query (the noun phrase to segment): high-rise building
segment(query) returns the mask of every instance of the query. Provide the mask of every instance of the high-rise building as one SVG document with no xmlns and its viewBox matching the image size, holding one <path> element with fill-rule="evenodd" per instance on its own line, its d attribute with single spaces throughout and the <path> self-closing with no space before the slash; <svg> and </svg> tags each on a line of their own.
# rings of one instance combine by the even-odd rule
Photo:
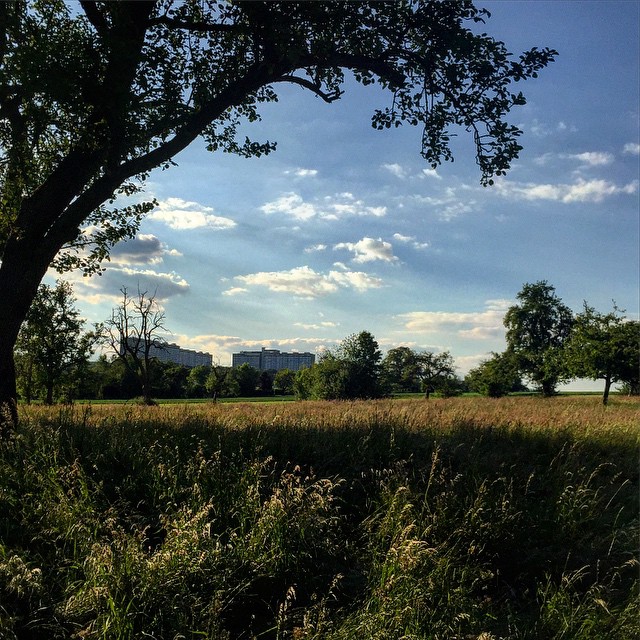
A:
<svg viewBox="0 0 640 640">
<path fill-rule="evenodd" d="M 245 363 L 259 370 L 270 370 L 277 371 L 283 369 L 289 369 L 295 371 L 312 366 L 315 361 L 315 355 L 309 352 L 282 352 L 276 349 L 270 349 L 262 348 L 261 351 L 242 351 L 232 354 L 232 366 L 235 368 Z"/>
<path fill-rule="evenodd" d="M 164 362 L 171 362 L 191 368 L 198 366 L 212 366 L 212 356 L 208 353 L 185 349 L 176 344 L 170 343 L 159 343 L 150 345 L 149 356 Z M 128 342 L 130 346 L 135 346 L 136 342 L 136 338 L 129 338 Z M 141 342 L 139 350 L 145 349 Z"/>
</svg>

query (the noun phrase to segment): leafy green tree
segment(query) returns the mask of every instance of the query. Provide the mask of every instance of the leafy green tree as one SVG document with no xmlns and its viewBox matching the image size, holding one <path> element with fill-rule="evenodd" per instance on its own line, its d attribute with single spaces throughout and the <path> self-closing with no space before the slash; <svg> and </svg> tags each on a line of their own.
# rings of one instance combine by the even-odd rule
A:
<svg viewBox="0 0 640 640">
<path fill-rule="evenodd" d="M 576 377 L 604 380 L 603 404 L 607 404 L 612 384 L 618 382 L 625 384 L 630 387 L 637 386 L 640 373 L 640 323 L 636 321 L 628 321 L 615 306 L 612 312 L 605 314 L 598 312 L 585 302 L 583 311 L 576 316 L 570 339 L 566 344 L 564 354 L 567 370 Z"/>
<path fill-rule="evenodd" d="M 276 372 L 274 379 L 273 386 L 275 391 L 283 395 L 290 395 L 294 393 L 294 387 L 296 375 L 295 371 L 288 369 L 281 369 Z"/>
<path fill-rule="evenodd" d="M 527 390 L 522 384 L 516 364 L 510 353 L 492 353 L 491 358 L 485 360 L 467 374 L 465 381 L 469 389 L 486 396 L 497 398 L 512 392 Z"/>
<path fill-rule="evenodd" d="M 222 366 L 218 362 L 214 362 L 211 368 L 210 373 L 206 381 L 206 391 L 215 403 L 219 397 L 223 396 L 232 397 L 239 395 L 239 387 L 233 375 L 229 375 L 233 372 L 231 368 Z"/>
<path fill-rule="evenodd" d="M 512 107 L 525 104 L 523 93 L 514 90 L 511 84 L 533 77 L 554 59 L 556 51 L 536 47 L 514 59 L 504 44 L 476 28 L 490 16 L 467 0 L 376 2 L 202 2 L 198 0 L 152 0 L 133 2 L 82 1 L 76 5 L 27 0 L 0 3 L 0 189 L 2 193 L 0 228 L 0 406 L 8 403 L 14 422 L 17 417 L 13 346 L 41 280 L 51 263 L 61 270 L 79 268 L 94 273 L 117 240 L 134 236 L 141 218 L 152 209 L 154 203 L 126 197 L 139 194 L 151 169 L 171 166 L 176 155 L 201 136 L 209 149 L 250 157 L 272 152 L 274 143 L 248 140 L 242 122 L 259 120 L 258 105 L 278 100 L 275 85 L 294 84 L 331 103 L 342 95 L 346 69 L 362 84 L 377 83 L 391 95 L 390 104 L 373 112 L 372 125 L 379 130 L 406 124 L 422 127 L 421 152 L 431 167 L 452 159 L 451 128 L 461 127 L 472 134 L 483 185 L 506 172 L 520 150 L 520 130 L 506 119 Z"/>
<path fill-rule="evenodd" d="M 190 369 L 188 373 L 185 385 L 185 393 L 188 398 L 205 398 L 207 395 L 207 390 L 206 385 L 208 376 L 211 374 L 211 367 L 199 365 Z"/>
<path fill-rule="evenodd" d="M 382 361 L 382 374 L 383 385 L 385 389 L 393 393 L 404 392 L 416 392 L 420 390 L 420 380 L 418 377 L 419 366 L 418 361 L 418 354 L 411 348 L 405 346 L 401 346 L 389 350 Z"/>
<path fill-rule="evenodd" d="M 345 338 L 340 344 L 335 353 L 336 359 L 341 362 L 344 372 L 341 378 L 344 383 L 344 398 L 376 398 L 381 396 L 380 376 L 382 355 L 377 342 L 372 334 L 366 330 Z"/>
<path fill-rule="evenodd" d="M 427 400 L 432 393 L 440 390 L 444 391 L 453 387 L 453 383 L 456 377 L 455 372 L 455 366 L 451 354 L 447 351 L 437 354 L 430 352 L 425 352 L 417 354 L 417 376 L 420 380 Z"/>
<path fill-rule="evenodd" d="M 274 374 L 268 371 L 261 371 L 258 381 L 258 387 L 259 391 L 263 394 L 273 394 L 273 382 Z"/>
<path fill-rule="evenodd" d="M 380 361 L 382 357 L 377 342 L 371 333 L 364 331 L 345 338 L 335 350 L 328 350 L 321 355 L 318 362 L 310 368 L 299 371 L 296 377 L 295 390 L 297 397 L 304 399 L 342 399 L 375 398 L 380 396 L 382 392 L 380 381 Z"/>
<path fill-rule="evenodd" d="M 255 395 L 260 379 L 261 372 L 257 369 L 246 363 L 244 363 L 239 366 L 232 369 L 230 374 L 233 380 L 237 383 L 239 396 L 248 397 Z"/>
<path fill-rule="evenodd" d="M 532 284 L 526 283 L 517 295 L 519 303 L 509 308 L 504 317 L 506 331 L 507 350 L 514 359 L 520 373 L 527 377 L 545 396 L 553 395 L 558 384 L 571 378 L 564 367 L 563 356 L 563 348 L 570 335 L 573 324 L 573 313 L 555 293 L 555 288 L 543 280 Z"/>
<path fill-rule="evenodd" d="M 57 391 L 71 382 L 70 376 L 83 364 L 87 362 L 96 338 L 94 333 L 83 333 L 84 321 L 75 305 L 72 286 L 68 282 L 57 281 L 56 286 L 40 285 L 20 332 L 16 346 L 17 360 L 20 364 L 21 379 L 20 384 L 27 402 L 31 401 L 35 388 L 39 387 L 44 390 L 44 400 L 46 404 L 52 404 Z"/>
</svg>

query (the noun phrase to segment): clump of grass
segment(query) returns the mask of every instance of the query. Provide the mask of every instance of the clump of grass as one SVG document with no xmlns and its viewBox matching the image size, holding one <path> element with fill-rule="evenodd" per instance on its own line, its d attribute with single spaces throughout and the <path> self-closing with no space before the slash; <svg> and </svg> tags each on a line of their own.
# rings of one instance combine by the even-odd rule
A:
<svg viewBox="0 0 640 640">
<path fill-rule="evenodd" d="M 603 410 L 597 398 L 513 399 L 464 399 L 408 401 L 136 407 L 25 408 L 17 435 L 0 448 L 0 638 L 181 638 L 366 639 L 630 638 L 640 634 L 635 610 L 638 594 L 638 403 L 620 398 Z"/>
</svg>

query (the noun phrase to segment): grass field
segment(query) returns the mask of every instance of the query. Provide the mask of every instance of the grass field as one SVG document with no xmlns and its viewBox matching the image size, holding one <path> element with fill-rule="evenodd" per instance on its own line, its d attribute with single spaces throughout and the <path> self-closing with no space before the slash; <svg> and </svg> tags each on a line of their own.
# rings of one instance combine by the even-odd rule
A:
<svg viewBox="0 0 640 640">
<path fill-rule="evenodd" d="M 639 638 L 638 589 L 640 403 L 617 396 L 604 408 L 595 396 L 546 398 L 523 397 L 494 400 L 478 398 L 331 403 L 310 402 L 165 405 L 155 407 L 97 405 L 66 408 L 22 407 L 20 430 L 11 441 L 0 444 L 0 638 L 193 639 L 508 639 Z"/>
</svg>

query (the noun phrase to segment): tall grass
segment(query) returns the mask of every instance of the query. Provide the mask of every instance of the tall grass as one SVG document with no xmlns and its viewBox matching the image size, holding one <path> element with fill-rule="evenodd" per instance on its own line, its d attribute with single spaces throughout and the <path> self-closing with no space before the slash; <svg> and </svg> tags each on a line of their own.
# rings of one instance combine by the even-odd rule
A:
<svg viewBox="0 0 640 640">
<path fill-rule="evenodd" d="M 0 445 L 0 638 L 67 638 L 358 639 L 640 638 L 638 619 L 639 403 L 618 397 L 605 409 L 596 398 L 417 400 L 344 403 L 308 403 L 134 407 L 24 408 L 17 437 Z"/>
</svg>

